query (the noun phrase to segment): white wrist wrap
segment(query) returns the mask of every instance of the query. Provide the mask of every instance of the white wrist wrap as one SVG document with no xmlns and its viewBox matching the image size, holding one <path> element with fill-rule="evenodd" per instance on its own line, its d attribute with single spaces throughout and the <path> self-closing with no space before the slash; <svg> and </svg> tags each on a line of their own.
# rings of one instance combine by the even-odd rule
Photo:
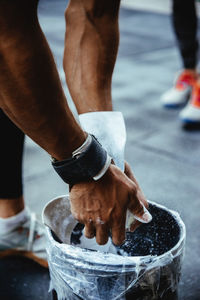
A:
<svg viewBox="0 0 200 300">
<path fill-rule="evenodd" d="M 90 133 L 94 135 L 108 153 L 110 157 L 114 160 L 115 164 L 124 172 L 124 151 L 126 140 L 126 132 L 124 120 L 123 116 L 121 112 L 105 111 L 100 112 L 92 112 L 81 114 L 79 116 L 80 123 L 82 127 L 85 131 Z"/>
</svg>

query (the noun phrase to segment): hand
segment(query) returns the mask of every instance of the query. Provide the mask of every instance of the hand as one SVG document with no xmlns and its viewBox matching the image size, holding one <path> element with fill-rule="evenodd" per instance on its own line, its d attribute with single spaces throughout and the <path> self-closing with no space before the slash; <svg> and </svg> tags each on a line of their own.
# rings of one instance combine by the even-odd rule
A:
<svg viewBox="0 0 200 300">
<path fill-rule="evenodd" d="M 124 172 L 127 176 L 130 179 L 136 184 L 137 188 L 137 196 L 140 201 L 145 207 L 147 210 L 149 205 L 137 181 L 135 178 L 133 173 L 132 173 L 130 165 L 125 161 L 125 168 Z M 135 219 L 133 223 L 132 223 L 130 227 L 130 231 L 132 232 L 144 222 Z"/>
<path fill-rule="evenodd" d="M 141 219 L 146 223 L 150 221 L 150 217 L 148 213 L 145 212 L 143 203 L 147 203 L 134 177 L 128 178 L 119 168 L 112 164 L 104 176 L 100 180 L 80 183 L 73 186 L 70 192 L 71 210 L 75 218 L 81 223 L 85 224 L 85 236 L 90 239 L 96 235 L 96 240 L 98 244 L 102 245 L 107 242 L 110 230 L 111 230 L 113 243 L 120 246 L 125 240 L 125 230 L 126 212 L 128 208 L 135 216 Z M 126 173 L 131 176 L 128 168 Z"/>
</svg>

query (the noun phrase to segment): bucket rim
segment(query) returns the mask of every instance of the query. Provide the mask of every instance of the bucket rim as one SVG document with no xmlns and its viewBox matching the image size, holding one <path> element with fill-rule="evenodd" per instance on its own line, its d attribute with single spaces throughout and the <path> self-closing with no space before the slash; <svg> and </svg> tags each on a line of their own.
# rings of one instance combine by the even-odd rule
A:
<svg viewBox="0 0 200 300">
<path fill-rule="evenodd" d="M 73 259 L 77 259 L 77 253 L 74 253 L 70 250 L 73 249 L 77 251 L 75 252 L 80 252 L 80 260 L 83 260 L 83 254 L 84 256 L 84 263 L 90 265 L 88 264 L 102 265 L 102 267 L 106 265 L 106 272 L 108 272 L 108 266 L 117 268 L 117 267 L 121 268 L 125 265 L 130 268 L 135 267 L 132 265 L 140 265 L 153 264 L 158 260 L 160 261 L 165 260 L 166 257 L 173 258 L 178 256 L 184 245 L 186 236 L 186 228 L 184 223 L 181 218 L 179 213 L 153 201 L 149 200 L 147 202 L 161 209 L 166 211 L 172 215 L 177 222 L 179 226 L 180 230 L 180 234 L 179 241 L 171 249 L 164 253 L 160 255 L 133 256 L 121 256 L 117 254 L 98 252 L 101 262 L 96 261 L 96 256 L 89 254 L 97 253 L 89 249 L 85 249 L 68 244 L 60 243 L 55 240 L 53 236 L 50 228 L 45 224 L 44 219 L 44 213 L 47 206 L 51 203 L 56 200 L 65 198 L 69 199 L 69 195 L 62 195 L 57 197 L 56 197 L 51 200 L 47 203 L 43 209 L 42 214 L 42 220 L 46 228 L 47 233 L 50 241 L 61 251 L 66 255 L 73 260 Z M 120 259 L 120 263 L 116 264 L 116 260 Z M 91 258 L 94 258 L 95 260 L 93 263 Z"/>
</svg>

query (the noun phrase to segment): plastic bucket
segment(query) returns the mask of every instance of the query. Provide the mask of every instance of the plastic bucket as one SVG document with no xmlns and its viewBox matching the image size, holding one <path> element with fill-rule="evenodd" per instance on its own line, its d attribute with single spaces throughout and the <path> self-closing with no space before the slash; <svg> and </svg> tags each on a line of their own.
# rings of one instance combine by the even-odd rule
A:
<svg viewBox="0 0 200 300">
<path fill-rule="evenodd" d="M 69 201 L 67 195 L 51 200 L 46 206 L 43 212 L 43 220 L 46 225 L 47 241 L 47 250 L 51 281 L 50 289 L 55 291 L 59 300 L 63 299 L 72 300 L 80 299 L 87 300 L 109 300 L 120 299 L 149 300 L 164 299 L 168 300 L 177 299 L 177 288 L 180 277 L 186 232 L 184 224 L 178 213 L 170 210 L 163 206 L 150 202 L 150 209 L 155 223 L 142 225 L 131 235 L 129 235 L 127 240 L 122 248 L 134 256 L 121 256 L 116 254 L 93 251 L 86 249 L 71 245 L 72 230 L 77 226 L 77 222 L 71 214 Z M 60 240 L 65 241 L 61 244 L 50 229 L 49 226 L 55 231 Z"/>
</svg>

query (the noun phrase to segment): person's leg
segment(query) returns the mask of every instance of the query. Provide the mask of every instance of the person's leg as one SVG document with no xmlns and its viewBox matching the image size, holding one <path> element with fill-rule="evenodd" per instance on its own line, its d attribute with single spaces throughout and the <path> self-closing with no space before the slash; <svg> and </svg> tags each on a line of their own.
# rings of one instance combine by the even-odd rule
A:
<svg viewBox="0 0 200 300">
<path fill-rule="evenodd" d="M 0 218 L 7 218 L 17 214 L 24 209 L 23 189 L 22 180 L 22 159 L 24 139 L 24 133 L 20 129 L 16 127 L 13 123 L 4 113 L 0 108 L 0 127 L 1 145 L 0 149 L 1 165 L 1 174 L 0 197 Z"/>
<path fill-rule="evenodd" d="M 77 148 L 83 142 L 80 139 L 74 146 L 74 139 L 76 143 L 76 132 L 82 132 L 81 128 L 77 126 L 71 112 L 67 106 L 66 101 L 52 55 L 45 38 L 40 28 L 37 17 L 37 0 L 13 0 L 9 1 L 5 0 L 0 0 L 0 92 L 1 96 L 0 101 L 0 107 L 12 121 L 31 137 L 50 154 L 61 159 L 72 153 L 71 147 Z M 0 258 L 10 255 L 15 254 L 23 255 L 32 259 L 44 266 L 47 266 L 45 246 L 45 234 L 44 227 L 32 212 L 26 207 L 24 209 L 23 193 L 21 173 L 21 164 L 24 134 L 2 113 L 1 116 L 1 167 L 0 210 Z"/>
<path fill-rule="evenodd" d="M 197 52 L 198 48 L 197 33 L 197 18 L 195 6 L 195 0 L 173 0 L 173 4 L 172 11 L 173 11 L 172 18 L 174 31 L 177 39 L 179 48 L 183 63 L 183 67 L 186 69 L 195 70 L 197 62 Z"/>
<path fill-rule="evenodd" d="M 172 23 L 182 61 L 183 69 L 176 77 L 173 87 L 162 95 L 161 100 L 162 104 L 166 107 L 176 107 L 181 106 L 186 104 L 189 99 L 192 89 L 192 87 L 197 77 L 197 73 L 196 69 L 197 61 L 198 46 L 197 35 L 197 19 L 195 5 L 195 0 L 172 0 Z"/>
<path fill-rule="evenodd" d="M 79 114 L 91 111 L 105 111 L 112 110 L 111 91 L 111 80 L 118 49 L 119 38 L 118 19 L 120 0 L 113 1 L 101 0 L 79 0 L 75 1 L 71 0 L 65 14 L 66 22 L 66 31 L 65 42 L 64 61 L 63 63 L 68 87 Z"/>
<path fill-rule="evenodd" d="M 187 105 L 180 113 L 180 118 L 183 124 L 192 124 L 192 126 L 195 124 L 200 124 L 200 81 L 199 76 L 196 71 L 198 56 L 197 58 L 198 52 L 197 27 L 198 22 L 195 4 L 195 0 L 173 0 L 173 22 L 175 34 L 177 39 L 180 52 L 183 64 L 183 67 L 186 72 L 190 71 L 191 75 L 195 77 L 192 84 L 192 93 L 189 101 Z"/>
<path fill-rule="evenodd" d="M 34 219 L 33 214 L 27 208 L 24 203 L 23 190 L 22 164 L 24 140 L 24 134 L 6 115 L 0 108 L 0 131 L 1 145 L 0 149 L 1 165 L 0 201 L 0 259 L 6 256 L 19 254 L 29 257 L 43 266 L 47 267 L 45 247 L 45 238 L 43 226 L 38 221 Z M 19 248 L 23 250 L 20 254 Z"/>
</svg>

